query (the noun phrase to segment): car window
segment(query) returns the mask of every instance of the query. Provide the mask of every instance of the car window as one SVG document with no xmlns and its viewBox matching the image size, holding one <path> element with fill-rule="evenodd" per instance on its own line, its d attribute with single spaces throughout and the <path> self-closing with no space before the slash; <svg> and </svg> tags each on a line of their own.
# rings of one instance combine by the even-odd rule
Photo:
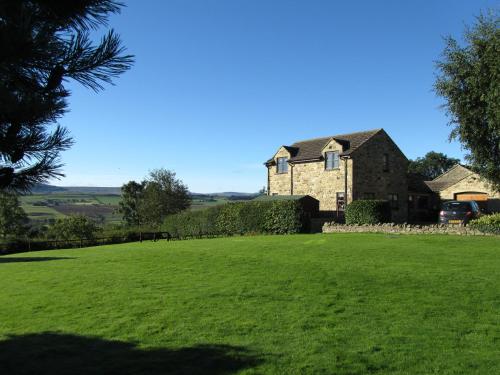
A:
<svg viewBox="0 0 500 375">
<path fill-rule="evenodd" d="M 471 210 L 471 206 L 470 202 L 447 202 L 443 204 L 443 211 L 467 211 Z"/>
</svg>

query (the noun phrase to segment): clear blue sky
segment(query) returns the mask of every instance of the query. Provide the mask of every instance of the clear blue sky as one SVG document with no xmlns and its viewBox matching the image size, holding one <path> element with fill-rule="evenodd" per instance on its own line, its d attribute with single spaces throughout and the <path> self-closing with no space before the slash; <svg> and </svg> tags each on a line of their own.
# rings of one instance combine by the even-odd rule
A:
<svg viewBox="0 0 500 375">
<path fill-rule="evenodd" d="M 281 145 L 304 139 L 383 127 L 410 159 L 420 156 L 433 149 L 455 157 L 464 157 L 459 144 L 446 141 L 451 128 L 432 89 L 435 73 L 434 61 L 439 58 L 444 45 L 442 37 L 449 34 L 460 38 L 465 24 L 472 23 L 481 10 L 498 6 L 498 1 L 484 0 L 377 0 L 352 1 L 282 0 L 130 0 L 120 15 L 114 16 L 109 24 L 120 34 L 129 52 L 136 55 L 136 65 L 103 92 L 96 94 L 71 83 L 70 111 L 60 122 L 71 130 L 76 142 L 73 148 L 62 155 L 67 177 L 54 183 L 60 185 L 120 186 L 131 179 L 140 180 L 152 169 L 163 167 L 174 170 L 193 192 L 245 191 L 254 192 L 266 184 L 266 170 L 262 163 Z"/>
</svg>

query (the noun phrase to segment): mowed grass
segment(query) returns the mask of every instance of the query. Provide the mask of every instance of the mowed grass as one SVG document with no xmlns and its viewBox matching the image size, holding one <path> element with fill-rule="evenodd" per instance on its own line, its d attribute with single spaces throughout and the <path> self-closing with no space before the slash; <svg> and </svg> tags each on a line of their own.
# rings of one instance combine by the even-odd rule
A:
<svg viewBox="0 0 500 375">
<path fill-rule="evenodd" d="M 392 236 L 372 234 L 311 235 L 241 237 L 171 242 L 147 242 L 74 250 L 45 251 L 0 257 L 0 275 L 3 283 L 0 298 L 0 373 L 75 374 L 225 374 L 234 373 L 259 374 L 500 374 L 500 239 L 491 237 L 426 236 Z"/>
</svg>

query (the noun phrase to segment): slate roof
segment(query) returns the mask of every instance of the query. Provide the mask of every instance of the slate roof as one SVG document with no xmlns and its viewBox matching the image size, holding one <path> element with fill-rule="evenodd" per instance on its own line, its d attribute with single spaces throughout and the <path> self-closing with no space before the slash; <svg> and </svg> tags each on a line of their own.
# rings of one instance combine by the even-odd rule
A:
<svg viewBox="0 0 500 375">
<path fill-rule="evenodd" d="M 474 173 L 467 168 L 457 163 L 456 165 L 441 175 L 435 178 L 434 180 L 425 182 L 426 184 L 432 191 L 437 192 L 441 191 L 457 183 L 472 174 Z"/>
<path fill-rule="evenodd" d="M 344 146 L 343 156 L 351 154 L 365 142 L 383 129 L 375 129 L 373 130 L 365 131 L 331 136 L 301 141 L 295 143 L 290 146 L 284 146 L 291 154 L 290 162 L 297 162 L 309 160 L 318 160 L 322 158 L 322 154 L 321 151 L 332 138 Z M 274 161 L 272 157 L 265 163 L 271 163 Z"/>
<path fill-rule="evenodd" d="M 261 196 L 254 198 L 254 200 L 263 201 L 271 201 L 292 200 L 301 200 L 307 197 L 307 199 L 312 199 L 316 200 L 317 199 L 311 197 L 308 195 L 261 195 Z"/>
</svg>

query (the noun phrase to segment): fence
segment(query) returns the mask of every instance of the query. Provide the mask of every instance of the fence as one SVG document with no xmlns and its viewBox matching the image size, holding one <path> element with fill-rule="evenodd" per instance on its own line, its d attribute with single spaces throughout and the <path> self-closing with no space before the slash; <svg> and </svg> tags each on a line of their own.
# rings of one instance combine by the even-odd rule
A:
<svg viewBox="0 0 500 375">
<path fill-rule="evenodd" d="M 102 237 L 90 239 L 58 240 L 41 240 L 19 239 L 11 241 L 0 242 L 0 254 L 11 254 L 32 251 L 36 251 L 56 249 L 77 248 L 114 244 L 135 242 L 164 240 L 168 241 L 173 240 L 181 240 L 197 238 L 210 238 L 219 237 L 219 234 L 205 233 L 200 233 L 196 235 L 185 235 L 181 236 L 172 234 L 168 232 L 140 232 L 136 233 L 129 233 L 124 236 L 120 236 Z"/>
</svg>

